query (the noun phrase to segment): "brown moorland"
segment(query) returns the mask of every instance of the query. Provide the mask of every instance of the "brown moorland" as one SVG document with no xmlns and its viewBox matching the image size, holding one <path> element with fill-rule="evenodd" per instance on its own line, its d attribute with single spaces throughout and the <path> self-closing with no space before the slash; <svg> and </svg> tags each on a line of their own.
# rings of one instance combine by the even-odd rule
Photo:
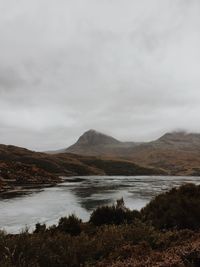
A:
<svg viewBox="0 0 200 267">
<path fill-rule="evenodd" d="M 61 182 L 60 176 L 93 175 L 161 175 L 167 173 L 163 170 L 158 168 L 146 167 L 136 164 L 131 161 L 112 158 L 105 158 L 88 156 L 86 157 L 68 153 L 64 153 L 52 155 L 50 154 L 31 151 L 27 149 L 13 146 L 0 145 L 0 191 L 14 190 L 17 186 L 47 184 L 49 185 Z"/>
</svg>

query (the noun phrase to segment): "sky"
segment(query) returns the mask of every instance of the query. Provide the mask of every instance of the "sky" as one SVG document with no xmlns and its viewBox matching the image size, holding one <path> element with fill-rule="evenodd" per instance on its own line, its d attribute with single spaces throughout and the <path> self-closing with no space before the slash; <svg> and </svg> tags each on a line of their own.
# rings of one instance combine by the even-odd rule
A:
<svg viewBox="0 0 200 267">
<path fill-rule="evenodd" d="M 43 151 L 68 147 L 85 131 L 92 129 L 111 135 L 123 141 L 146 141 L 155 139 L 166 132 L 177 130 L 185 130 L 191 132 L 200 132 L 200 0 L 39 0 L 0 0 L 0 143 L 20 146 L 39 151 Z"/>
</svg>

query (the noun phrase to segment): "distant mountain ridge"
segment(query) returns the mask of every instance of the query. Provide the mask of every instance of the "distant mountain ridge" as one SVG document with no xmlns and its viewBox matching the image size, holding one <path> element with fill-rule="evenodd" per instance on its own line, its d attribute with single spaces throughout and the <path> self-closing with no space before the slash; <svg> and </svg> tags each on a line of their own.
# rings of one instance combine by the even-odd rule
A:
<svg viewBox="0 0 200 267">
<path fill-rule="evenodd" d="M 107 135 L 94 130 L 89 130 L 79 137 L 78 141 L 73 145 L 67 148 L 65 151 L 68 151 L 72 149 L 74 150 L 78 149 L 82 146 L 88 146 L 92 147 L 100 145 L 116 146 L 128 148 L 129 147 L 131 148 L 142 145 L 156 144 L 162 145 L 160 144 L 180 146 L 184 147 L 189 146 L 194 146 L 195 149 L 200 148 L 200 134 L 196 133 L 189 133 L 182 131 L 176 131 L 167 133 L 163 135 L 159 138 L 153 141 L 147 142 L 123 142 L 118 140 L 113 137 Z"/>
<path fill-rule="evenodd" d="M 97 156 L 119 158 L 129 160 L 147 166 L 162 168 L 174 175 L 179 174 L 196 175 L 200 174 L 200 133 L 189 133 L 182 131 L 176 131 L 167 133 L 156 140 L 149 142 L 123 142 L 118 140 L 113 137 L 107 135 L 94 130 L 89 130 L 79 137 L 76 143 L 65 149 L 56 152 L 65 153 L 69 153 L 87 156 Z"/>
<path fill-rule="evenodd" d="M 156 140 L 148 142 L 123 142 L 116 139 L 110 136 L 99 132 L 94 130 L 87 131 L 79 137 L 76 143 L 67 148 L 62 150 L 62 152 L 69 152 L 69 153 L 93 155 L 110 154 L 112 149 L 114 150 L 113 152 L 117 153 L 118 156 L 127 156 L 127 154 L 130 154 L 132 149 L 137 151 L 141 148 L 151 146 L 156 147 L 160 146 L 167 147 L 182 148 L 186 149 L 187 148 L 197 150 L 195 149 L 200 149 L 200 134 L 196 133 L 188 133 L 183 131 L 179 131 L 171 132 L 165 134 Z"/>
</svg>

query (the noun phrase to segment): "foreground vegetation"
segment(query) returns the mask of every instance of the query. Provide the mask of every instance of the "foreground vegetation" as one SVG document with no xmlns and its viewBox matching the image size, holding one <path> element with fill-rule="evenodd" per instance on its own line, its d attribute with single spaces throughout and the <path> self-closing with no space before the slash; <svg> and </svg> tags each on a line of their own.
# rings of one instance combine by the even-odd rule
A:
<svg viewBox="0 0 200 267">
<path fill-rule="evenodd" d="M 58 225 L 54 225 L 48 228 L 44 225 L 36 224 L 35 231 L 31 234 L 27 231 L 17 235 L 13 235 L 0 232 L 0 266 L 5 267 L 23 267 L 27 266 L 34 267 L 63 267 L 96 266 L 103 267 L 148 266 L 177 267 L 181 266 L 192 267 L 200 266 L 200 186 L 189 184 L 179 188 L 158 196 L 139 212 L 127 209 L 124 205 L 123 200 L 119 200 L 116 205 L 97 208 L 91 215 L 89 222 L 84 223 L 74 215 L 68 217 L 64 217 L 59 220 Z"/>
</svg>

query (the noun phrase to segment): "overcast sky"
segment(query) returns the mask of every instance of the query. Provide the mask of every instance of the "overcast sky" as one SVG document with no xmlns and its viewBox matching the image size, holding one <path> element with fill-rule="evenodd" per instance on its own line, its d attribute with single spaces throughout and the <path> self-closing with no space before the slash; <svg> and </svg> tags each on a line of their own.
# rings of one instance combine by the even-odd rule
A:
<svg viewBox="0 0 200 267">
<path fill-rule="evenodd" d="M 38 0 L 0 0 L 0 143 L 12 144 L 36 150 L 46 150 L 66 147 L 71 144 L 85 131 L 91 128 L 112 135 L 121 140 L 141 141 L 155 139 L 165 132 L 181 129 L 200 132 L 200 0 Z"/>
</svg>

